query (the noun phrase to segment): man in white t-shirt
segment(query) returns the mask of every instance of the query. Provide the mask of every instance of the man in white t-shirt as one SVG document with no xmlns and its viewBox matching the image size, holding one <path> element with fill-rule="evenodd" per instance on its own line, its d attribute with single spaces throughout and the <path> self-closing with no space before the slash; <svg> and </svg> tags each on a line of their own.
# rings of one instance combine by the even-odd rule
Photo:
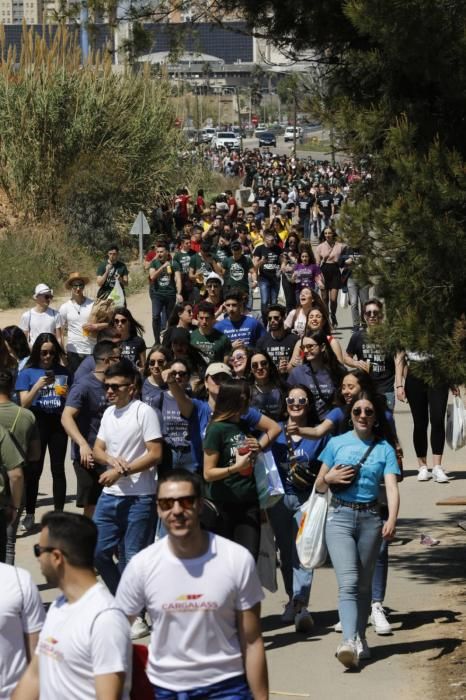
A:
<svg viewBox="0 0 466 700">
<path fill-rule="evenodd" d="M 55 335 L 59 343 L 63 346 L 63 341 L 62 322 L 59 312 L 49 307 L 53 297 L 53 291 L 47 284 L 41 283 L 35 287 L 33 298 L 35 301 L 35 305 L 21 316 L 19 323 L 19 327 L 25 332 L 28 342 L 31 347 L 40 333 L 50 333 Z"/>
<path fill-rule="evenodd" d="M 26 668 L 28 661 L 33 657 L 39 634 L 45 617 L 45 613 L 38 590 L 30 575 L 26 570 L 0 563 L 0 580 L 1 584 L 0 613 L 0 700 L 8 700 Z"/>
<path fill-rule="evenodd" d="M 94 517 L 99 532 L 95 560 L 97 569 L 111 592 L 115 593 L 124 567 L 131 558 L 148 544 L 155 529 L 156 466 L 162 457 L 162 437 L 159 420 L 155 411 L 150 406 L 134 399 L 137 371 L 131 361 L 123 359 L 107 369 L 104 376 L 107 398 L 110 404 L 103 415 L 94 448 L 94 458 L 97 463 L 106 467 L 99 480 L 103 486 L 103 490 L 97 502 Z M 147 635 L 149 629 L 138 619 L 132 633 L 134 638 Z M 119 555 L 118 566 L 114 560 L 114 553 L 118 549 Z"/>
<path fill-rule="evenodd" d="M 260 628 L 260 602 L 264 596 L 258 578 L 253 558 L 246 549 L 236 543 L 200 529 L 201 485 L 199 476 L 181 469 L 170 471 L 160 479 L 157 499 L 158 513 L 167 531 L 167 536 L 135 555 L 124 571 L 116 596 L 117 605 L 132 619 L 145 604 L 150 615 L 152 626 L 147 673 L 157 698 L 173 698 L 175 694 L 193 692 L 193 697 L 232 697 L 244 699 L 265 700 L 268 696 L 267 666 Z"/>
<path fill-rule="evenodd" d="M 97 580 L 93 565 L 97 531 L 93 522 L 85 516 L 67 512 L 49 512 L 43 517 L 39 543 L 33 547 L 42 572 L 50 586 L 60 588 L 62 593 L 50 607 L 32 660 L 12 697 L 16 700 L 57 700 L 62 697 L 71 700 L 128 700 L 131 677 L 132 648 L 128 621 L 105 586 Z"/>
</svg>

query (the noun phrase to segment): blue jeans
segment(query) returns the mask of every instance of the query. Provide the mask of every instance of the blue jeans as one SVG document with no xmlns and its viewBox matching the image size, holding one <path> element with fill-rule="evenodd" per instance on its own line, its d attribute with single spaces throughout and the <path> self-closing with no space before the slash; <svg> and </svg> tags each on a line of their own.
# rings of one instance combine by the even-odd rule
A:
<svg viewBox="0 0 466 700">
<path fill-rule="evenodd" d="M 261 312 L 264 325 L 267 327 L 267 319 L 268 307 L 273 304 L 276 304 L 278 296 L 280 284 L 280 280 L 278 277 L 270 278 L 260 277 L 258 281 L 261 300 Z"/>
<path fill-rule="evenodd" d="M 252 695 L 245 676 L 241 675 L 223 681 L 198 688 L 194 688 L 186 691 L 175 691 L 153 685 L 154 699 L 171 700 L 188 700 L 193 699 L 204 700 L 210 698 L 214 698 L 224 700 L 252 700 Z"/>
<path fill-rule="evenodd" d="M 175 447 L 170 445 L 170 448 L 172 456 L 172 469 L 179 468 L 184 469 L 191 472 L 198 472 L 198 465 L 194 462 L 193 457 L 191 450 L 178 449 Z"/>
<path fill-rule="evenodd" d="M 149 544 L 149 540 L 154 527 L 156 517 L 155 504 L 155 495 L 137 496 L 114 496 L 103 492 L 98 499 L 93 519 L 98 529 L 98 539 L 95 554 L 95 565 L 111 593 L 115 595 L 121 575 L 126 565 L 133 556 Z M 119 559 L 118 565 L 113 561 L 114 553 L 118 549 Z"/>
<path fill-rule="evenodd" d="M 313 572 L 305 570 L 300 564 L 296 548 L 296 537 L 301 516 L 299 510 L 300 506 L 308 499 L 309 493 L 303 492 L 294 494 L 286 494 L 273 508 L 269 509 L 268 513 L 280 553 L 281 570 L 286 592 L 290 600 L 298 601 L 307 607 L 309 600 L 313 576 Z"/>
<path fill-rule="evenodd" d="M 160 297 L 151 291 L 150 295 L 152 306 L 152 323 L 154 338 L 154 344 L 160 344 L 160 336 L 162 321 L 162 313 L 165 309 L 167 319 L 171 314 L 175 305 L 176 300 L 175 296 Z"/>
<path fill-rule="evenodd" d="M 360 309 L 362 312 L 363 304 L 369 300 L 369 285 L 362 286 L 350 275 L 347 282 L 348 295 L 350 307 L 351 307 L 352 321 L 353 328 L 359 327 L 361 322 Z"/>
<path fill-rule="evenodd" d="M 389 549 L 389 541 L 382 539 L 377 560 L 376 562 L 372 584 L 372 602 L 383 602 L 385 597 L 387 583 L 389 559 L 388 555 Z"/>
<path fill-rule="evenodd" d="M 330 505 L 326 525 L 326 542 L 337 578 L 339 593 L 339 612 L 344 638 L 350 640 L 355 639 L 357 633 L 364 639 L 371 601 L 371 589 L 374 570 L 380 547 L 382 522 L 377 510 L 358 511 L 339 505 L 335 507 Z"/>
</svg>

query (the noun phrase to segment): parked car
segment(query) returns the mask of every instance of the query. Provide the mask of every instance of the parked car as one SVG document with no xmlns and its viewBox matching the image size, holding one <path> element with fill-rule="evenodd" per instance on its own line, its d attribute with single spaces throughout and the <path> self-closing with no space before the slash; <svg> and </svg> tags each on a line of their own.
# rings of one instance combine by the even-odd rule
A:
<svg viewBox="0 0 466 700">
<path fill-rule="evenodd" d="M 272 146 L 276 147 L 277 143 L 276 142 L 276 135 L 270 131 L 265 131 L 260 133 L 259 138 L 259 147 L 262 146 Z"/>
<path fill-rule="evenodd" d="M 212 146 L 216 148 L 226 148 L 230 149 L 235 148 L 240 148 L 240 139 L 238 135 L 231 131 L 221 131 L 216 134 L 211 143 Z"/>
<path fill-rule="evenodd" d="M 294 140 L 294 136 L 295 128 L 292 126 L 288 126 L 285 130 L 284 136 L 284 140 L 285 142 L 292 141 Z M 302 140 L 303 133 L 303 129 L 300 127 L 296 127 L 296 139 L 298 140 Z"/>
<path fill-rule="evenodd" d="M 258 136 L 265 131 L 267 131 L 267 126 L 264 124 L 260 124 L 255 128 L 255 132 L 254 133 L 256 137 L 260 137 Z"/>
<path fill-rule="evenodd" d="M 200 135 L 200 139 L 201 143 L 210 143 L 214 137 L 216 133 L 215 129 L 211 127 L 206 127 L 201 130 Z"/>
</svg>

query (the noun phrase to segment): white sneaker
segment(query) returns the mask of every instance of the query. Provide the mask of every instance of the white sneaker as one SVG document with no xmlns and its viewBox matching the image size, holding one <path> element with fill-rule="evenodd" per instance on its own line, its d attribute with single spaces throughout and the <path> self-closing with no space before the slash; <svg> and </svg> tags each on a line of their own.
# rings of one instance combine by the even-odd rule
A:
<svg viewBox="0 0 466 700">
<path fill-rule="evenodd" d="M 281 621 L 286 624 L 291 624 L 294 622 L 296 614 L 296 607 L 294 601 L 290 600 L 285 606 L 284 611 L 281 616 Z"/>
<path fill-rule="evenodd" d="M 432 470 L 432 478 L 434 482 L 443 483 L 448 483 L 450 479 L 449 478 L 441 466 L 435 466 Z"/>
<path fill-rule="evenodd" d="M 357 668 L 359 664 L 358 654 L 356 644 L 353 640 L 344 640 L 338 647 L 336 653 L 336 658 L 347 668 Z"/>
<path fill-rule="evenodd" d="M 375 632 L 379 635 L 386 635 L 391 633 L 392 629 L 391 625 L 388 621 L 383 607 L 380 602 L 376 602 L 372 604 L 371 611 L 370 621 L 374 628 Z"/>
<path fill-rule="evenodd" d="M 303 633 L 307 634 L 311 632 L 314 626 L 314 622 L 312 617 L 308 610 L 304 607 L 296 614 L 294 619 L 296 632 Z"/>
<path fill-rule="evenodd" d="M 358 634 L 356 641 L 356 648 L 359 660 L 366 660 L 371 658 L 371 653 L 366 639 L 361 639 Z"/>
<path fill-rule="evenodd" d="M 35 525 L 35 518 L 34 514 L 26 514 L 21 523 L 19 527 L 20 532 L 26 533 L 30 532 L 34 529 Z"/>
<path fill-rule="evenodd" d="M 417 479 L 419 481 L 428 481 L 431 477 L 427 466 L 425 465 L 424 465 L 419 468 Z"/>
<path fill-rule="evenodd" d="M 131 639 L 134 640 L 144 637 L 149 636 L 150 632 L 149 628 L 145 621 L 142 617 L 138 616 L 134 621 L 131 627 Z"/>
<path fill-rule="evenodd" d="M 340 620 L 335 624 L 334 629 L 334 631 L 337 633 L 342 633 L 342 624 Z"/>
</svg>

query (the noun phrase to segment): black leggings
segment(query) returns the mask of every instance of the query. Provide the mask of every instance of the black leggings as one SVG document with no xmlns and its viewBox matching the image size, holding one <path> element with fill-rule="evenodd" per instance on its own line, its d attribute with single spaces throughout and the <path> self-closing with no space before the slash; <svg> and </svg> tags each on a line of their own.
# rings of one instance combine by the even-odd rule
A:
<svg viewBox="0 0 466 700">
<path fill-rule="evenodd" d="M 408 372 L 405 384 L 405 392 L 411 411 L 414 423 L 413 436 L 414 449 L 418 458 L 426 457 L 428 446 L 427 432 L 430 417 L 431 431 L 430 438 L 432 453 L 436 455 L 443 454 L 445 439 L 445 417 L 448 399 L 449 387 L 444 384 L 433 387 L 428 385 L 422 380 L 412 375 Z"/>
<path fill-rule="evenodd" d="M 65 460 L 68 437 L 61 424 L 61 415 L 47 414 L 40 411 L 34 411 L 40 435 L 41 447 L 40 459 L 34 462 L 30 462 L 24 471 L 25 475 L 25 501 L 27 514 L 34 514 L 37 500 L 40 479 L 44 465 L 45 455 L 48 447 L 53 484 L 53 495 L 54 509 L 60 511 L 64 509 L 66 494 Z"/>
<path fill-rule="evenodd" d="M 247 504 L 241 505 L 237 503 L 218 502 L 214 501 L 219 512 L 220 516 L 213 531 L 217 534 L 237 543 L 245 547 L 257 561 L 259 553 L 261 524 L 260 521 L 260 510 L 258 504 Z"/>
</svg>

